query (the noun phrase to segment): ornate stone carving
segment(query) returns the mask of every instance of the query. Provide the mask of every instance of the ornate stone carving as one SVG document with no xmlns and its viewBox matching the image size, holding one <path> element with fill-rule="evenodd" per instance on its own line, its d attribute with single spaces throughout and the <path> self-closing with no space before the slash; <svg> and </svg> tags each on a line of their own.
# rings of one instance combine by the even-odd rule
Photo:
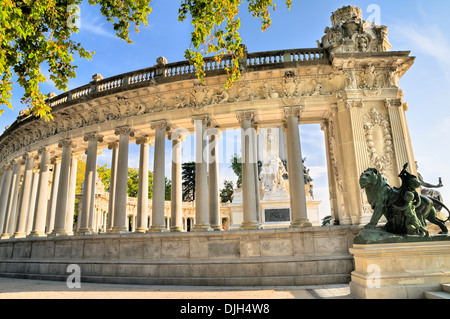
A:
<svg viewBox="0 0 450 319">
<path fill-rule="evenodd" d="M 379 113 L 374 107 L 363 118 L 365 135 L 369 156 L 370 164 L 385 175 L 388 171 L 393 172 L 394 164 L 394 154 L 392 133 L 388 115 Z M 382 140 L 382 149 L 377 149 L 376 139 L 374 136 L 376 129 L 381 130 Z M 380 148 L 379 144 L 377 148 Z"/>
<path fill-rule="evenodd" d="M 236 113 L 236 117 L 239 122 L 242 122 L 244 120 L 248 120 L 253 121 L 254 117 L 254 111 L 252 110 L 250 111 L 239 111 Z"/>
<path fill-rule="evenodd" d="M 115 135 L 127 135 L 131 137 L 134 136 L 134 130 L 132 128 L 128 127 L 120 127 L 115 129 Z"/>
<path fill-rule="evenodd" d="M 332 53 L 338 52 L 342 53 L 347 52 L 380 52 L 389 51 L 391 47 L 387 37 L 387 27 L 377 25 L 374 23 L 363 20 L 361 9 L 354 6 L 345 6 L 335 11 L 331 16 L 332 28 L 327 27 L 320 43 L 318 40 L 318 47 L 327 49 Z"/>
</svg>

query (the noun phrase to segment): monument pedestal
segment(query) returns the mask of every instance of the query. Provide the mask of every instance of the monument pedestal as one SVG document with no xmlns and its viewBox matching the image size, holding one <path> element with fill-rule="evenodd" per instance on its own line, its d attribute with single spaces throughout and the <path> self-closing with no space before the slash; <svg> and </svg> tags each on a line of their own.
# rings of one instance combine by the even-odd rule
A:
<svg viewBox="0 0 450 319">
<path fill-rule="evenodd" d="M 439 291 L 442 283 L 450 283 L 450 236 L 434 236 L 427 238 L 414 238 L 412 242 L 397 242 L 391 243 L 354 244 L 353 248 L 349 249 L 350 253 L 354 255 L 355 269 L 351 274 L 350 291 L 353 296 L 363 299 L 423 299 L 425 291 Z"/>
</svg>

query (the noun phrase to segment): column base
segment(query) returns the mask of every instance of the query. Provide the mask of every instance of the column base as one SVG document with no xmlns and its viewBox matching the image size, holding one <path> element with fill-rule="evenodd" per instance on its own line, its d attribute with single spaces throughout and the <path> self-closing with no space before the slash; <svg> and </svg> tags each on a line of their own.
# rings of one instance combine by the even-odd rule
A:
<svg viewBox="0 0 450 319">
<path fill-rule="evenodd" d="M 136 233 L 146 233 L 148 230 L 148 228 L 138 228 L 133 232 Z"/>
<path fill-rule="evenodd" d="M 298 219 L 300 220 L 296 220 L 292 221 L 289 227 L 292 228 L 312 227 L 312 223 L 308 221 L 310 220 L 308 219 Z"/>
<path fill-rule="evenodd" d="M 40 232 L 33 231 L 25 237 L 27 238 L 31 238 L 44 237 L 51 236 L 51 232 L 50 234 L 48 234 Z"/>
<path fill-rule="evenodd" d="M 1 239 L 9 239 L 13 236 L 10 234 L 2 234 L 0 238 Z"/>
<path fill-rule="evenodd" d="M 81 229 L 75 233 L 77 234 L 75 235 L 89 235 L 94 234 L 93 230 L 91 229 Z"/>
<path fill-rule="evenodd" d="M 245 222 L 241 224 L 240 229 L 244 230 L 249 229 L 261 229 L 263 228 L 261 224 L 257 222 Z"/>
<path fill-rule="evenodd" d="M 16 233 L 12 236 L 10 237 L 15 239 L 18 238 L 25 238 L 27 237 L 26 233 Z"/>
<path fill-rule="evenodd" d="M 221 225 L 211 225 L 212 229 L 215 231 L 223 231 L 223 229 Z"/>
<path fill-rule="evenodd" d="M 173 227 L 170 227 L 170 232 L 184 232 L 184 228 L 177 226 Z"/>
<path fill-rule="evenodd" d="M 155 233 L 168 232 L 169 230 L 164 226 L 151 226 L 149 230 L 146 232 Z"/>
<path fill-rule="evenodd" d="M 190 230 L 194 232 L 197 231 L 210 231 L 214 230 L 209 226 L 211 225 L 203 225 L 198 224 L 194 225 L 192 229 Z"/>
<path fill-rule="evenodd" d="M 113 227 L 109 232 L 109 233 L 116 234 L 125 233 L 129 233 L 128 229 L 125 227 L 119 227 L 115 228 Z"/>
<path fill-rule="evenodd" d="M 50 234 L 49 233 L 48 237 L 65 236 L 69 236 L 69 233 L 65 230 L 55 230 Z M 35 234 L 30 234 L 30 236 L 33 235 Z"/>
</svg>

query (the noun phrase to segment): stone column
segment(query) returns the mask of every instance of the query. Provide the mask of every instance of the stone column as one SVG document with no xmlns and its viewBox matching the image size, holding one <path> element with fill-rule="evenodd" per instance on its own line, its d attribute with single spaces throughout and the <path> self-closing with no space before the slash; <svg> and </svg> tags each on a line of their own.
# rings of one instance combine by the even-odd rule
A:
<svg viewBox="0 0 450 319">
<path fill-rule="evenodd" d="M 114 197 L 114 215 L 113 226 L 111 230 L 112 233 L 121 233 L 128 232 L 127 216 L 126 212 L 127 204 L 127 189 L 128 167 L 129 140 L 130 136 L 134 136 L 134 131 L 128 127 L 123 127 L 115 129 L 115 134 L 120 136 L 119 141 L 119 146 L 117 164 L 116 181 L 115 185 L 116 185 Z"/>
<path fill-rule="evenodd" d="M 141 146 L 140 147 L 139 176 L 138 189 L 137 218 L 136 219 L 137 223 L 135 228 L 135 232 L 140 233 L 145 233 L 148 229 L 148 186 L 149 158 L 149 147 L 150 139 L 147 137 L 140 137 L 136 139 L 136 144 Z"/>
<path fill-rule="evenodd" d="M 66 223 L 68 207 L 68 193 L 69 189 L 70 169 L 71 162 L 72 156 L 72 148 L 75 146 L 71 140 L 65 140 L 60 142 L 58 146 L 64 150 L 62 150 L 61 165 L 61 169 L 58 190 L 56 208 L 55 223 L 54 228 L 51 234 L 53 236 L 64 235 L 68 235 L 66 229 Z"/>
<path fill-rule="evenodd" d="M 22 158 L 25 160 L 25 168 L 23 177 L 22 188 L 20 195 L 18 209 L 18 213 L 16 229 L 14 234 L 14 238 L 22 238 L 26 236 L 26 224 L 28 216 L 28 212 L 30 204 L 30 198 L 32 186 L 33 178 L 34 158 L 28 154 L 24 154 Z"/>
<path fill-rule="evenodd" d="M 93 222 L 95 202 L 96 177 L 97 173 L 97 160 L 98 142 L 103 142 L 103 136 L 96 133 L 89 133 L 84 136 L 84 141 L 88 143 L 86 164 L 83 190 L 81 219 L 79 221 L 80 228 L 77 233 L 80 234 L 93 234 Z"/>
<path fill-rule="evenodd" d="M 50 161 L 53 165 L 53 169 L 52 184 L 50 198 L 47 213 L 47 222 L 46 233 L 49 234 L 53 231 L 55 219 L 56 205 L 57 196 L 60 176 L 61 163 L 60 159 L 54 158 Z"/>
<path fill-rule="evenodd" d="M 204 155 L 206 152 L 206 139 L 205 135 L 206 127 L 209 121 L 208 115 L 199 115 L 192 118 L 194 124 L 195 136 L 195 203 L 196 223 L 191 230 L 194 231 L 211 231 L 210 222 L 208 211 L 208 183 L 207 164 L 207 160 Z"/>
<path fill-rule="evenodd" d="M 109 200 L 107 217 L 107 221 L 106 230 L 107 232 L 111 231 L 113 225 L 114 211 L 114 202 L 115 196 L 116 180 L 117 166 L 118 150 L 119 142 L 113 142 L 108 144 L 108 149 L 112 150 L 111 171 L 110 183 L 109 188 Z"/>
<path fill-rule="evenodd" d="M 260 229 L 261 227 L 259 221 L 258 213 L 259 211 L 257 193 L 258 191 L 256 181 L 257 177 L 255 175 L 255 164 L 257 160 L 257 155 L 255 152 L 254 141 L 254 129 L 252 126 L 252 122 L 254 114 L 253 111 L 241 111 L 237 113 L 237 118 L 241 125 L 241 147 L 242 153 L 241 157 L 242 163 L 242 180 L 243 212 L 243 222 L 240 229 Z"/>
<path fill-rule="evenodd" d="M 37 188 L 36 199 L 36 205 L 34 211 L 33 226 L 31 231 L 28 237 L 37 237 L 46 235 L 45 230 L 45 226 L 46 216 L 48 201 L 48 186 L 49 176 L 50 156 L 50 152 L 48 148 L 43 148 L 38 151 L 41 158 L 40 166 L 39 171 L 39 176 Z"/>
<path fill-rule="evenodd" d="M 163 232 L 167 231 L 165 224 L 164 214 L 165 194 L 165 133 L 168 128 L 166 121 L 158 121 L 151 124 L 151 129 L 155 129 L 154 156 L 153 187 L 152 202 L 152 225 L 149 231 L 152 232 Z"/>
<path fill-rule="evenodd" d="M 209 179 L 209 208 L 210 224 L 213 230 L 218 231 L 223 230 L 220 215 L 219 172 L 219 162 L 218 143 L 218 139 L 220 136 L 220 132 L 218 128 L 211 128 L 207 130 L 209 134 L 209 141 L 208 145 L 209 149 L 208 155 L 209 155 L 208 159 L 209 173 L 208 177 Z"/>
<path fill-rule="evenodd" d="M 5 168 L 5 169 L 2 186 L 2 191 L 0 197 L 0 235 L 4 233 L 5 228 L 7 219 L 6 212 L 8 200 L 11 189 L 11 184 L 13 169 L 13 164 L 8 164 Z"/>
<path fill-rule="evenodd" d="M 73 233 L 74 211 L 75 202 L 76 188 L 77 168 L 78 164 L 79 156 L 72 156 L 70 167 L 70 175 L 68 193 L 68 198 L 66 224 L 66 230 L 67 234 L 72 235 Z"/>
<path fill-rule="evenodd" d="M 287 159 L 289 164 L 288 167 L 290 200 L 291 212 L 291 223 L 290 227 L 306 227 L 311 226 L 307 216 L 306 198 L 305 189 L 304 174 L 300 141 L 300 137 L 298 124 L 301 108 L 298 107 L 285 108 L 284 113 L 286 121 L 287 133 Z"/>
<path fill-rule="evenodd" d="M 171 184 L 171 219 L 170 232 L 179 232 L 183 231 L 182 208 L 182 159 L 181 144 L 184 139 L 184 135 L 182 134 L 177 129 L 172 132 L 171 136 L 172 144 L 172 169 L 171 173 L 172 177 Z"/>
<path fill-rule="evenodd" d="M 33 171 L 33 179 L 31 192 L 29 200 L 30 204 L 29 206 L 27 215 L 28 215 L 26 227 L 26 234 L 30 234 L 33 228 L 34 217 L 35 207 L 36 207 L 37 195 L 39 180 L 39 168 L 35 167 Z M 38 155 L 34 160 L 39 159 Z"/>
<path fill-rule="evenodd" d="M 17 209 L 19 188 L 21 173 L 21 169 L 25 162 L 21 159 L 22 160 L 16 160 L 14 165 L 10 187 L 10 192 L 9 196 L 6 210 L 5 229 L 3 235 L 2 233 L 2 238 L 8 238 L 13 235 L 15 228 Z"/>
</svg>

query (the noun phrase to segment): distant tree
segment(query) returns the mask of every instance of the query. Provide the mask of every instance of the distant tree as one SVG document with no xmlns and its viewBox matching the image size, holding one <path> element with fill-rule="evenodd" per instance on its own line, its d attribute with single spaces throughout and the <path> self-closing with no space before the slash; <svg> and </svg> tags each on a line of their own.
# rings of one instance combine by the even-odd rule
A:
<svg viewBox="0 0 450 319">
<path fill-rule="evenodd" d="M 239 188 L 241 187 L 242 183 L 242 171 L 241 156 L 237 154 L 234 154 L 231 159 L 231 167 L 238 178 L 236 187 Z"/>
<path fill-rule="evenodd" d="M 191 162 L 183 163 L 182 166 L 182 195 L 183 201 L 185 201 L 190 202 L 195 200 L 195 162 L 193 161 Z"/>
<path fill-rule="evenodd" d="M 224 203 L 231 202 L 232 200 L 232 196 L 234 192 L 233 182 L 228 180 L 224 180 L 224 188 L 220 190 L 220 194 L 221 202 Z"/>
<path fill-rule="evenodd" d="M 171 180 L 166 177 L 165 180 L 165 200 L 170 201 L 171 199 Z"/>
</svg>

